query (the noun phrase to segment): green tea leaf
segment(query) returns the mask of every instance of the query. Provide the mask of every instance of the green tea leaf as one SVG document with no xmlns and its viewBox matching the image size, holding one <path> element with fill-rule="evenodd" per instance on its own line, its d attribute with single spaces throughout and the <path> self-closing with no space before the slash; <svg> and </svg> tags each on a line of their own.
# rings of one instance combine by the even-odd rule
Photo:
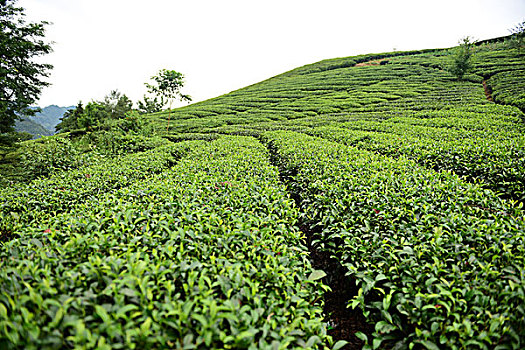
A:
<svg viewBox="0 0 525 350">
<path fill-rule="evenodd" d="M 0 302 L 0 317 L 4 319 L 7 319 L 7 308 L 3 305 L 4 304 Z"/>
<path fill-rule="evenodd" d="M 149 331 L 150 329 L 152 324 L 152 320 L 149 316 L 142 324 L 140 327 L 140 330 L 144 333 L 150 332 Z"/>
<path fill-rule="evenodd" d="M 332 348 L 332 350 L 338 350 L 342 348 L 346 345 L 348 344 L 348 342 L 344 340 L 340 340 L 336 342 Z"/>
<path fill-rule="evenodd" d="M 372 349 L 378 349 L 382 342 L 382 340 L 377 338 L 374 338 L 372 344 Z"/>
<path fill-rule="evenodd" d="M 308 280 L 313 281 L 315 281 L 321 279 L 328 275 L 322 270 L 315 270 L 309 275 Z"/>
<path fill-rule="evenodd" d="M 102 319 L 103 323 L 110 323 L 111 319 L 109 315 L 105 309 L 101 306 L 99 305 L 95 305 L 95 310 L 98 316 Z"/>
<path fill-rule="evenodd" d="M 368 343 L 368 339 L 367 335 L 362 332 L 357 332 L 353 334 L 359 339 L 363 341 L 367 344 Z"/>
<path fill-rule="evenodd" d="M 31 243 L 35 245 L 39 248 L 42 248 L 43 246 L 42 242 L 40 240 L 36 238 L 32 238 L 30 241 Z"/>
<path fill-rule="evenodd" d="M 422 341 L 418 341 L 423 345 L 428 349 L 431 350 L 440 350 L 440 348 L 434 343 L 430 341 L 426 340 L 420 340 Z"/>
</svg>

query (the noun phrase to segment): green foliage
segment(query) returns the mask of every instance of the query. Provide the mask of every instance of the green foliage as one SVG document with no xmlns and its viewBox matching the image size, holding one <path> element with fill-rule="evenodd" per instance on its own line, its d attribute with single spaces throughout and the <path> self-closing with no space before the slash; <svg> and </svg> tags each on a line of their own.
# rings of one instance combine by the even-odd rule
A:
<svg viewBox="0 0 525 350">
<path fill-rule="evenodd" d="M 509 115 L 503 120 L 504 110 L 495 106 L 488 106 L 483 110 L 483 114 L 470 112 L 465 110 L 421 112 L 411 117 L 396 117 L 381 121 L 354 121 L 331 126 L 317 127 L 302 131 L 306 133 L 378 153 L 390 157 L 397 158 L 403 156 L 411 159 L 431 169 L 451 171 L 498 193 L 503 197 L 525 202 L 525 163 L 523 158 L 525 143 L 521 118 L 510 110 L 506 111 Z"/>
<path fill-rule="evenodd" d="M 476 54 L 477 59 L 474 65 L 476 73 L 484 77 L 487 90 L 494 102 L 501 104 L 506 104 L 516 106 L 525 112 L 525 105 L 523 101 L 525 98 L 525 52 L 508 48 L 507 44 L 500 45 L 501 48 L 481 51 Z"/>
<path fill-rule="evenodd" d="M 93 130 L 97 126 L 98 126 L 110 116 L 105 105 L 100 102 L 93 101 L 86 104 L 83 113 L 79 117 L 77 121 L 77 128 L 83 128 L 87 130 Z"/>
<path fill-rule="evenodd" d="M 31 140 L 33 135 L 22 132 L 11 132 L 9 133 L 0 134 L 0 188 L 9 186 L 13 183 L 24 179 L 24 172 L 20 164 L 20 153 L 18 149 L 21 142 Z"/>
<path fill-rule="evenodd" d="M 129 153 L 143 152 L 144 151 L 165 145 L 170 142 L 160 137 L 147 137 L 139 135 L 125 134 L 104 131 L 102 132 L 96 133 L 91 136 L 93 139 L 91 143 L 98 153 L 100 153 L 111 156 Z"/>
<path fill-rule="evenodd" d="M 237 137 L 217 140 L 207 144 L 201 141 L 180 144 L 171 148 L 190 149 L 190 153 L 170 169 L 152 176 L 136 169 L 133 162 L 123 164 L 122 170 L 144 176 L 117 190 L 100 193 L 90 201 L 68 195 L 83 189 L 83 183 L 74 172 L 62 178 L 66 187 L 56 189 L 44 205 L 66 210 L 51 216 L 43 216 L 33 219 L 24 214 L 13 215 L 10 223 L 19 237 L 0 247 L 0 285 L 3 292 L 0 298 L 0 340 L 6 349 L 27 348 L 97 347 L 126 348 L 178 348 L 189 347 L 202 349 L 287 347 L 292 348 L 326 348 L 331 342 L 324 328 L 319 300 L 326 288 L 321 282 L 308 279 L 314 272 L 306 256 L 307 249 L 301 242 L 301 232 L 294 226 L 299 214 L 279 181 L 277 169 L 270 165 L 265 147 L 253 139 Z M 110 169 L 103 165 L 99 170 L 82 177 L 92 184 L 107 181 Z M 116 175 L 116 182 L 124 178 Z"/>
<path fill-rule="evenodd" d="M 508 39 L 508 44 L 509 48 L 516 49 L 519 51 L 525 46 L 525 21 L 523 21 L 510 30 L 511 32 L 511 36 L 509 40 Z"/>
<path fill-rule="evenodd" d="M 132 107 L 133 103 L 125 94 L 121 94 L 118 90 L 111 90 L 110 94 L 106 95 L 102 104 L 104 107 L 109 119 L 119 119 L 123 118 L 132 111 Z"/>
<path fill-rule="evenodd" d="M 108 122 L 110 129 L 114 129 L 118 128 L 124 133 L 136 133 L 143 129 L 144 122 L 140 115 L 138 111 L 129 111 L 121 118 L 113 121 L 114 126 L 110 125 L 112 124 Z"/>
<path fill-rule="evenodd" d="M 110 118 L 110 114 L 108 106 L 101 102 L 91 101 L 84 108 L 81 102 L 79 102 L 76 108 L 65 113 L 60 123 L 56 127 L 57 132 L 68 132 L 79 129 L 92 130 L 100 125 L 105 121 Z"/>
<path fill-rule="evenodd" d="M 460 45 L 454 49 L 451 58 L 448 69 L 450 73 L 457 77 L 458 80 L 462 80 L 466 74 L 472 70 L 472 63 L 473 47 L 475 43 L 471 38 L 467 36 L 459 41 Z"/>
<path fill-rule="evenodd" d="M 166 101 L 164 97 L 162 96 L 156 96 L 152 98 L 145 95 L 144 96 L 143 101 L 138 101 L 138 109 L 139 113 L 144 114 L 148 114 L 153 113 L 160 112 L 165 105 L 166 105 Z"/>
<path fill-rule="evenodd" d="M 512 105 L 517 107 L 524 111 L 525 111 L 525 63 L 522 69 L 515 69 L 511 71 L 497 73 L 487 80 L 487 84 L 491 89 L 492 93 L 491 95 L 494 101 L 499 103 Z"/>
<path fill-rule="evenodd" d="M 356 333 L 348 342 L 362 341 L 364 348 L 522 349 L 524 342 L 525 236 L 523 211 L 525 181 L 523 113 L 518 109 L 525 66 L 523 54 L 501 42 L 473 47 L 476 57 L 462 82 L 443 69 L 450 58 L 448 49 L 365 55 L 327 60 L 303 67 L 220 97 L 174 110 L 175 121 L 165 138 L 148 137 L 168 122 L 172 111 L 143 115 L 127 112 L 124 117 L 96 117 L 104 102 L 94 106 L 92 129 L 69 132 L 78 148 L 98 155 L 74 170 L 58 170 L 28 183 L 9 183 L 0 193 L 0 348 L 332 348 L 341 349 L 347 341 L 332 341 L 321 311 L 327 281 L 334 278 L 332 268 L 312 268 L 301 227 L 309 232 L 308 243 L 337 262 L 356 292 L 337 290 L 338 295 L 347 295 L 346 306 L 362 311 L 373 331 Z"/>
<path fill-rule="evenodd" d="M 174 164 L 182 156 L 188 153 L 192 145 L 198 144 L 187 142 L 174 145 L 170 144 L 141 153 L 122 155 L 113 158 L 101 157 L 70 171 L 63 172 L 56 172 L 48 177 L 38 178 L 29 183 L 19 183 L 11 188 L 0 191 L 4 200 L 1 208 L 0 222 L 4 224 L 9 221 L 24 225 L 41 220 L 46 220 L 58 213 L 62 213 L 72 209 L 71 206 L 78 205 L 91 201 L 97 201 L 97 197 L 103 192 L 112 192 L 131 185 L 137 181 L 146 179 L 152 175 L 161 173 Z"/>
<path fill-rule="evenodd" d="M 10 132 L 19 115 L 33 115 L 36 110 L 29 108 L 37 99 L 43 87 L 50 85 L 42 79 L 49 76 L 48 70 L 52 68 L 50 64 L 36 63 L 35 58 L 51 52 L 51 46 L 42 40 L 45 34 L 45 27 L 48 22 L 32 23 L 27 23 L 24 18 L 25 14 L 23 8 L 16 7 L 16 0 L 3 0 L 0 6 L 0 40 L 2 48 L 0 52 L 0 133 Z"/>
<path fill-rule="evenodd" d="M 21 163 L 26 173 L 26 177 L 30 178 L 34 178 L 48 175 L 58 171 L 62 171 L 76 168 L 82 165 L 86 160 L 67 138 L 46 138 L 38 142 L 25 143 L 21 150 Z"/>
<path fill-rule="evenodd" d="M 191 97 L 188 95 L 182 94 L 180 90 L 184 87 L 184 76 L 183 74 L 173 70 L 161 69 L 156 76 L 152 76 L 153 84 L 145 83 L 149 93 L 157 95 L 161 98 L 158 102 L 162 102 L 165 98 L 171 105 L 171 101 L 175 99 L 179 99 L 181 101 L 191 101 Z"/>
<path fill-rule="evenodd" d="M 520 209 L 475 185 L 467 183 L 452 173 L 428 170 L 405 158 L 394 159 L 359 149 L 288 131 L 262 133 L 273 151 L 283 174 L 288 174 L 289 189 L 301 199 L 301 208 L 307 221 L 318 233 L 313 242 L 340 261 L 349 275 L 356 280 L 359 291 L 348 303 L 354 308 L 360 307 L 368 318 L 375 323 L 374 342 L 397 347 L 412 347 L 420 344 L 433 348 L 467 348 L 474 343 L 481 348 L 491 348 L 503 342 L 516 349 L 523 345 L 524 309 L 525 296 L 522 292 L 525 281 L 522 271 L 525 266 L 525 236 L 522 229 L 525 223 Z"/>
<path fill-rule="evenodd" d="M 10 147 L 13 146 L 17 143 L 19 143 L 23 141 L 31 140 L 32 139 L 32 135 L 28 133 L 24 132 L 8 132 L 10 133 L 6 133 L 0 134 L 0 146 Z"/>
<path fill-rule="evenodd" d="M 172 103 L 174 99 L 178 99 L 181 101 L 191 102 L 191 96 L 183 94 L 180 91 L 184 84 L 184 78 L 183 74 L 173 70 L 161 69 L 156 76 L 151 77 L 153 84 L 145 83 L 149 92 L 161 98 L 159 102 L 163 102 L 165 98 L 169 103 L 169 110 L 167 128 L 166 126 L 167 133 L 169 130 L 169 124 L 171 117 L 171 113 Z"/>
<path fill-rule="evenodd" d="M 61 121 L 57 124 L 55 128 L 57 133 L 71 131 L 79 128 L 78 124 L 79 118 L 83 115 L 84 111 L 84 106 L 83 108 L 82 102 L 79 102 L 76 107 L 76 108 L 66 111 L 61 119 Z"/>
<path fill-rule="evenodd" d="M 115 120 L 128 118 L 132 111 L 132 101 L 126 95 L 122 94 L 117 90 L 113 90 L 109 94 L 105 96 L 104 101 L 91 101 L 84 108 L 80 101 L 76 108 L 66 112 L 60 122 L 56 127 L 57 132 L 67 132 L 79 129 L 84 129 L 91 131 L 97 128 L 103 127 L 104 124 L 110 124 Z"/>
</svg>

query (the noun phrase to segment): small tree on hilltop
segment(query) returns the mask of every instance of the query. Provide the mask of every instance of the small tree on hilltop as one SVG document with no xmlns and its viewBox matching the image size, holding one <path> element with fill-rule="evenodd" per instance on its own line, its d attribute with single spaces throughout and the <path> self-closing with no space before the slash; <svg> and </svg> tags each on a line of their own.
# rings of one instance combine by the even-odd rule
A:
<svg viewBox="0 0 525 350">
<path fill-rule="evenodd" d="M 60 120 L 61 120 L 55 127 L 56 133 L 64 132 L 68 132 L 74 130 L 78 128 L 78 121 L 84 113 L 84 108 L 81 101 L 79 102 L 76 107 L 65 112 Z"/>
<path fill-rule="evenodd" d="M 104 97 L 104 101 L 100 102 L 103 106 L 104 105 L 109 118 L 114 119 L 120 119 L 125 117 L 127 113 L 131 112 L 132 110 L 133 103 L 126 95 L 121 93 L 117 90 L 112 90 L 109 94 Z"/>
<path fill-rule="evenodd" d="M 511 34 L 511 36 L 508 42 L 509 47 L 517 49 L 519 53 L 521 53 L 521 49 L 525 46 L 525 21 L 522 22 L 515 27 L 510 30 Z"/>
<path fill-rule="evenodd" d="M 178 99 L 181 101 L 191 101 L 191 97 L 180 92 L 181 89 L 184 85 L 184 78 L 183 74 L 173 70 L 161 69 L 157 75 L 150 78 L 155 82 L 153 84 L 145 83 L 148 89 L 148 92 L 166 99 L 169 103 L 169 110 L 167 132 L 169 131 L 169 125 L 173 100 Z"/>
<path fill-rule="evenodd" d="M 455 48 L 451 57 L 451 60 L 449 68 L 449 72 L 456 76 L 459 80 L 463 80 L 464 75 L 471 71 L 472 67 L 472 61 L 473 49 L 475 42 L 468 36 L 460 40 L 459 46 Z"/>
</svg>

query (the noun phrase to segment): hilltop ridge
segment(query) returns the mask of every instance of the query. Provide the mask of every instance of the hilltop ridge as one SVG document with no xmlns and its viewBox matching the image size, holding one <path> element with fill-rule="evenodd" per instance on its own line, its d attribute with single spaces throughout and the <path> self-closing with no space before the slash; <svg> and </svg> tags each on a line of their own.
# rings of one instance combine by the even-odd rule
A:
<svg viewBox="0 0 525 350">
<path fill-rule="evenodd" d="M 23 117 L 23 120 L 17 122 L 14 129 L 19 132 L 27 132 L 37 138 L 41 136 L 49 136 L 54 134 L 56 125 L 58 124 L 66 111 L 75 108 L 75 106 L 64 107 L 60 107 L 56 105 L 50 105 L 43 108 L 33 116 L 27 116 Z"/>
<path fill-rule="evenodd" d="M 366 55 L 326 60 L 301 67 L 231 93 L 175 110 L 174 115 L 175 120 L 184 120 L 184 123 L 174 124 L 170 130 L 175 133 L 191 131 L 194 124 L 196 130 L 205 127 L 216 127 L 235 124 L 247 124 L 265 122 L 276 120 L 280 121 L 338 113 L 357 113 L 377 110 L 371 106 L 377 104 L 378 109 L 396 108 L 396 103 L 414 103 L 421 101 L 420 109 L 427 107 L 433 109 L 445 107 L 444 100 L 450 96 L 436 96 L 449 87 L 459 91 L 448 101 L 449 105 L 459 98 L 472 99 L 474 91 L 482 89 L 482 82 L 486 83 L 497 103 L 514 105 L 522 109 L 523 90 L 523 54 L 514 54 L 512 50 L 506 50 L 502 44 L 490 43 L 477 47 L 473 71 L 466 77 L 466 81 L 459 82 L 444 69 L 447 64 L 448 49 L 425 50 Z M 355 64 L 384 58 L 383 66 L 358 68 Z M 433 95 L 442 101 L 441 105 L 429 106 L 427 97 Z M 160 112 L 150 119 L 161 127 L 164 114 Z M 484 99 L 476 98 L 476 104 L 485 104 Z M 506 76 L 512 66 L 513 77 Z"/>
</svg>

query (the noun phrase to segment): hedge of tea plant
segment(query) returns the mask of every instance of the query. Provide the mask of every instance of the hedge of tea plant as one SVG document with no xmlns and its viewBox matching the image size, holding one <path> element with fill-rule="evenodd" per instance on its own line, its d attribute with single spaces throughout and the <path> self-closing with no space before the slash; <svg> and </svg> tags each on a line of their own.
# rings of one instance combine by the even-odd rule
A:
<svg viewBox="0 0 525 350">
<path fill-rule="evenodd" d="M 145 178 L 164 171 L 176 163 L 178 159 L 189 151 L 191 147 L 198 146 L 196 142 L 182 142 L 177 144 L 161 147 L 144 152 L 112 158 L 102 159 L 93 164 L 69 171 L 59 172 L 48 178 L 44 177 L 27 183 L 16 184 L 9 188 L 0 189 L 0 197 L 4 200 L 0 204 L 0 227 L 31 224 L 35 220 L 52 217 L 60 213 L 69 211 L 76 206 L 88 203 L 96 203 L 100 197 Z"/>
<path fill-rule="evenodd" d="M 157 348 L 203 349 L 222 348 L 323 348 L 331 344 L 322 319 L 322 296 L 326 287 L 317 280 L 324 274 L 312 269 L 302 242 L 302 234 L 296 226 L 299 212 L 279 181 L 277 168 L 270 165 L 266 148 L 253 138 L 228 137 L 207 143 L 194 143 L 189 153 L 168 169 L 136 180 L 112 191 L 102 191 L 97 198 L 77 204 L 71 210 L 17 227 L 17 238 L 3 244 L 0 250 L 0 347 L 5 349 L 110 348 L 132 349 Z"/>
<path fill-rule="evenodd" d="M 430 94 L 438 96 L 454 90 L 455 78 L 449 74 L 439 71 L 434 68 L 416 64 L 393 64 L 356 67 L 351 62 L 364 62 L 368 59 L 375 60 L 388 57 L 414 55 L 416 52 L 396 53 L 362 56 L 336 59 L 305 66 L 253 85 L 216 98 L 194 104 L 174 111 L 174 123 L 170 125 L 170 133 L 200 132 L 204 128 L 222 127 L 229 125 L 243 125 L 264 122 L 296 120 L 358 110 L 368 111 L 408 99 L 420 99 Z M 463 95 L 469 95 L 473 87 L 481 84 L 466 82 L 460 83 L 461 91 L 456 97 L 451 93 L 451 98 L 467 101 Z M 158 113 L 151 116 L 151 121 L 158 130 L 166 128 L 168 113 Z M 451 101 L 448 97 L 441 101 L 435 98 L 427 98 L 429 105 L 448 105 Z"/>
<path fill-rule="evenodd" d="M 491 95 L 495 102 L 513 105 L 525 111 L 525 62 L 521 69 L 516 69 L 509 71 L 499 73 L 491 77 L 487 82 L 491 90 Z"/>
<path fill-rule="evenodd" d="M 525 51 L 514 49 L 500 49 L 498 50 L 487 50 L 479 53 L 474 63 L 474 68 L 477 74 L 483 76 L 487 87 L 492 99 L 496 102 L 515 106 L 524 111 L 525 107 Z"/>
<path fill-rule="evenodd" d="M 452 173 L 427 170 L 405 156 L 395 159 L 352 147 L 288 131 L 263 133 L 263 138 L 273 151 L 284 175 L 288 176 L 290 190 L 300 197 L 304 219 L 316 233 L 316 243 L 339 260 L 346 270 L 349 277 L 356 280 L 360 292 L 347 302 L 350 307 L 360 307 L 376 328 L 372 339 L 367 339 L 370 346 L 405 347 L 422 346 L 428 349 L 450 348 L 517 349 L 525 345 L 525 224 L 522 211 L 497 197 L 494 193 L 464 181 Z"/>
<path fill-rule="evenodd" d="M 287 121 L 308 118 L 323 119 L 327 116 L 357 112 L 374 113 L 379 111 L 401 113 L 417 111 L 432 111 L 466 106 L 470 108 L 490 103 L 485 96 L 482 81 L 492 90 L 497 102 L 511 104 L 510 99 L 518 96 L 525 54 L 509 49 L 503 44 L 493 44 L 476 48 L 473 71 L 467 77 L 467 81 L 459 81 L 443 68 L 448 64 L 448 50 L 427 50 L 383 53 L 331 59 L 303 66 L 258 83 L 209 100 L 189 105 L 174 111 L 174 122 L 170 127 L 170 133 L 198 133 L 207 128 Z M 150 120 L 157 130 L 165 130 L 169 113 L 162 112 L 151 115 Z M 500 83 L 495 82 L 497 73 L 512 77 L 513 81 L 506 79 Z M 361 67 L 357 64 L 369 64 Z M 498 95 L 507 97 L 499 99 Z"/>
<path fill-rule="evenodd" d="M 168 134 L 166 111 L 146 116 L 149 130 L 178 145 L 157 138 L 134 138 L 125 151 L 155 150 L 102 160 L 102 162 L 0 190 L 0 348 L 321 348 L 333 345 L 322 320 L 323 272 L 312 270 L 298 225 L 312 228 L 318 245 L 337 258 L 360 287 L 360 293 L 347 301 L 350 307 L 360 307 L 377 330 L 365 347 L 482 348 L 522 348 L 524 331 L 523 220 L 522 210 L 501 197 L 524 202 L 523 113 L 518 109 L 524 54 L 500 44 L 477 47 L 473 70 L 461 83 L 446 70 L 448 50 L 384 53 L 332 59 L 307 65 L 237 91 L 173 111 Z M 269 164 L 269 153 L 254 139 L 246 136 L 263 137 L 282 173 Z M 120 145 L 108 139 L 109 154 L 121 152 Z M 300 208 L 288 196 L 300 197 Z M 289 182 L 287 187 L 278 181 L 280 177 Z"/>
<path fill-rule="evenodd" d="M 412 159 L 430 169 L 451 171 L 460 176 L 464 176 L 470 182 L 480 182 L 487 188 L 499 193 L 504 197 L 520 201 L 525 201 L 525 138 L 519 134 L 514 137 L 506 137 L 502 133 L 496 137 L 470 137 L 453 139 L 452 135 L 462 133 L 453 133 L 441 134 L 439 130 L 416 127 L 411 129 L 421 134 L 401 134 L 369 131 L 351 130 L 334 127 L 325 127 L 306 131 L 311 134 L 320 136 L 388 156 L 398 157 L 402 155 Z"/>
<path fill-rule="evenodd" d="M 496 108 L 490 105 L 479 109 L 475 112 L 469 112 L 464 108 L 454 110 L 418 112 L 400 116 L 384 115 L 384 119 L 377 116 L 372 119 L 361 118 L 357 113 L 349 116 L 319 120 L 309 119 L 291 123 L 261 123 L 256 125 L 225 127 L 213 129 L 220 132 L 252 135 L 265 130 L 292 130 L 320 137 L 392 157 L 405 156 L 430 169 L 451 171 L 469 181 L 481 183 L 484 187 L 499 193 L 502 198 L 507 198 L 523 202 L 525 198 L 525 140 L 523 136 L 524 126 L 519 112 L 514 108 Z"/>
</svg>

